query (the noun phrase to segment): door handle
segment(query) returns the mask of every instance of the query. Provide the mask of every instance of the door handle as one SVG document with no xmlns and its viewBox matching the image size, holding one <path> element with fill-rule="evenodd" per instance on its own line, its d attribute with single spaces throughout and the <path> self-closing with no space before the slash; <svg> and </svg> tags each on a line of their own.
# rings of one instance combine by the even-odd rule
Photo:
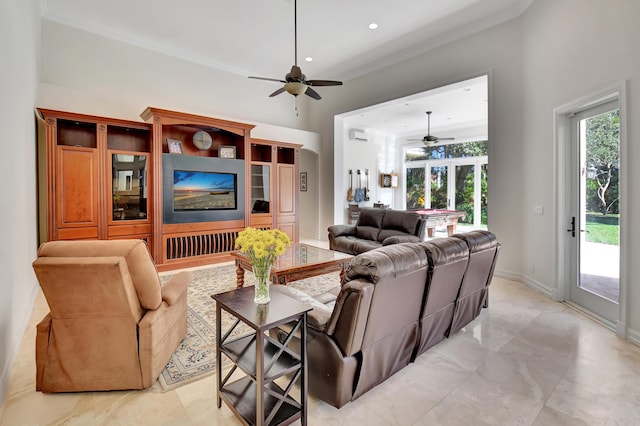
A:
<svg viewBox="0 0 640 426">
<path fill-rule="evenodd" d="M 575 237 L 576 233 L 574 232 L 576 231 L 575 224 L 576 226 L 575 220 L 575 216 L 573 216 L 571 220 L 571 228 L 567 230 L 567 232 L 571 232 L 571 236 L 574 237 Z"/>
</svg>

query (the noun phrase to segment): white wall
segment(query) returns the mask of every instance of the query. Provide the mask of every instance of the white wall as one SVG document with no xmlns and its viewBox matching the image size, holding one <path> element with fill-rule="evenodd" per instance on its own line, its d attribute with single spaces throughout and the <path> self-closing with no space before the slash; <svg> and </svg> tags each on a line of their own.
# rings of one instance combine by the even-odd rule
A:
<svg viewBox="0 0 640 426">
<path fill-rule="evenodd" d="M 523 182 L 520 171 L 522 167 L 522 110 L 521 21 L 517 19 L 396 65 L 346 82 L 339 92 L 326 91 L 322 103 L 313 104 L 311 129 L 321 134 L 323 150 L 320 161 L 321 180 L 328 183 L 321 189 L 320 200 L 321 205 L 331 205 L 334 197 L 334 165 L 334 142 L 333 137 L 334 115 L 343 113 L 438 87 L 489 72 L 489 163 L 489 226 L 497 235 L 506 249 L 501 251 L 499 267 L 511 271 L 520 272 L 522 245 L 521 231 Z M 326 209 L 321 215 L 321 230 L 331 224 L 340 211 Z M 345 150 L 345 157 L 335 163 L 342 164 L 342 170 L 357 166 L 348 164 L 348 154 Z M 342 152 L 342 147 L 336 147 L 336 152 Z"/>
<path fill-rule="evenodd" d="M 0 5 L 0 56 L 2 60 L 0 84 L 0 180 L 0 234 L 1 238 L 0 251 L 0 415 L 2 418 L 3 404 L 11 367 L 18 350 L 30 316 L 38 285 L 31 267 L 31 262 L 35 259 L 37 246 L 36 151 L 34 108 L 39 75 L 40 35 L 39 0 L 11 1 L 1 0 Z"/>
<path fill-rule="evenodd" d="M 299 164 L 299 172 L 307 172 L 307 191 L 303 191 L 299 192 L 299 228 L 300 238 L 311 239 L 320 239 L 321 233 L 319 229 L 319 203 L 318 190 L 320 186 L 318 179 L 319 153 L 311 151 L 303 148 L 300 153 Z"/>
<path fill-rule="evenodd" d="M 349 118 L 345 118 L 342 129 L 342 137 L 334 142 L 335 152 L 342 156 L 342 170 L 335 170 L 334 176 L 336 188 L 333 200 L 338 206 L 336 217 L 332 218 L 332 223 L 349 223 L 348 212 L 348 204 L 357 204 L 361 207 L 372 207 L 374 203 L 379 201 L 394 207 L 394 200 L 399 199 L 395 195 L 397 189 L 383 188 L 378 185 L 380 172 L 389 173 L 396 169 L 396 154 L 394 137 L 383 132 L 366 129 L 357 129 L 367 134 L 368 141 L 355 140 L 351 138 L 351 132 L 354 128 L 350 124 Z M 352 201 L 347 201 L 347 196 L 350 186 L 354 195 L 359 185 L 363 188 L 368 187 L 369 200 L 360 202 Z M 348 170 L 352 170 L 352 179 L 349 178 Z M 321 238 L 327 239 L 326 231 Z M 356 173 L 360 170 L 360 180 Z M 367 183 L 366 170 L 369 174 Z"/>
<path fill-rule="evenodd" d="M 640 57 L 637 50 L 640 45 L 640 2 L 625 0 L 600 1 L 596 0 L 536 0 L 524 16 L 522 24 L 523 77 L 523 112 L 524 118 L 521 141 L 524 158 L 521 171 L 523 181 L 523 214 L 521 226 L 523 231 L 522 273 L 553 290 L 558 289 L 562 283 L 555 283 L 554 270 L 556 261 L 554 247 L 557 235 L 554 231 L 554 220 L 568 223 L 569 218 L 556 218 L 553 212 L 555 208 L 554 191 L 556 184 L 553 173 L 553 109 L 605 89 L 624 80 L 628 80 L 627 103 L 628 156 L 627 163 L 631 166 L 628 172 L 630 192 L 627 235 L 629 244 L 627 252 L 630 261 L 627 306 L 629 316 L 626 320 L 636 341 L 640 343 L 640 288 L 635 281 L 640 273 L 640 265 L 634 258 L 640 248 L 640 228 L 635 218 L 640 217 L 640 197 L 632 189 L 640 187 L 640 175 L 633 173 L 635 161 L 640 158 L 640 148 L 636 142 L 640 137 L 640 122 L 635 120 L 638 100 L 640 96 Z M 545 216 L 534 216 L 533 205 L 545 206 Z"/>
</svg>

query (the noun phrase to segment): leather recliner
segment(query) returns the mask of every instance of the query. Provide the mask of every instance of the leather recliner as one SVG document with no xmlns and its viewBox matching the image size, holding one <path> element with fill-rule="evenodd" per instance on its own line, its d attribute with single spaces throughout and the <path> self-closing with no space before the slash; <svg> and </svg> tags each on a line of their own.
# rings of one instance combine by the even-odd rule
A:
<svg viewBox="0 0 640 426">
<path fill-rule="evenodd" d="M 45 392 L 65 392 L 147 388 L 153 384 L 186 333 L 187 288 L 194 276 L 189 272 L 180 272 L 161 288 L 157 271 L 143 240 L 101 240 L 97 241 L 62 241 L 48 242 L 41 245 L 33 267 L 51 312 L 37 325 L 36 346 L 36 389 Z"/>
<path fill-rule="evenodd" d="M 488 306 L 488 294 L 495 267 L 497 256 L 501 246 L 497 241 L 496 236 L 490 232 L 482 230 L 476 230 L 465 233 L 455 234 L 454 237 L 462 239 L 467 245 L 469 249 L 469 263 L 457 298 L 451 326 L 447 335 L 456 333 L 478 316 L 482 308 Z"/>
<path fill-rule="evenodd" d="M 339 288 L 314 298 L 295 288 L 283 286 L 273 286 L 271 291 L 280 291 L 312 306 L 313 310 L 308 313 L 307 348 L 310 393 L 338 408 L 363 394 L 410 363 L 418 333 L 418 322 L 428 265 L 427 255 L 418 244 L 398 244 L 379 250 L 369 251 L 353 259 L 345 278 L 346 282 Z M 272 337 L 283 338 L 277 331 L 272 331 Z"/>
<path fill-rule="evenodd" d="M 457 311 L 462 322 L 469 320 L 469 311 L 476 317 L 480 309 L 466 307 L 480 300 L 481 296 L 472 291 L 467 295 L 466 284 L 477 281 L 468 274 L 483 274 L 479 280 L 487 286 L 492 276 L 483 273 L 494 269 L 499 245 L 492 233 L 480 231 L 465 238 L 460 235 L 418 243 L 401 243 L 370 250 L 353 258 L 345 275 L 345 283 L 330 292 L 314 297 L 292 287 L 273 286 L 271 291 L 280 291 L 313 307 L 308 314 L 307 349 L 309 372 L 309 391 L 313 395 L 338 408 L 364 394 L 413 361 L 421 354 L 450 335 Z M 283 340 L 285 334 L 276 329 L 270 331 L 271 336 Z M 292 345 L 299 345 L 299 341 L 293 339 Z"/>
</svg>

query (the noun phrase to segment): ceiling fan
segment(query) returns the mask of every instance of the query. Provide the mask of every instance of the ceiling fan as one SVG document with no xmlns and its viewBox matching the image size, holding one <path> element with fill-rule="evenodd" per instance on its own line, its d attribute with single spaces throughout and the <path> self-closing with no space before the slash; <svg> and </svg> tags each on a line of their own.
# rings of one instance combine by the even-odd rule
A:
<svg viewBox="0 0 640 426">
<path fill-rule="evenodd" d="M 439 141 L 448 140 L 452 140 L 456 139 L 452 137 L 444 138 L 440 138 L 436 136 L 431 135 L 430 132 L 430 117 L 432 113 L 432 111 L 427 111 L 426 113 L 428 116 L 428 131 L 427 135 L 420 139 L 406 139 L 409 141 L 421 141 L 426 145 L 434 144 L 438 142 Z"/>
<path fill-rule="evenodd" d="M 320 100 L 321 96 L 313 89 L 309 86 L 335 86 L 344 84 L 340 81 L 326 80 L 307 80 L 306 76 L 302 73 L 301 69 L 297 64 L 297 0 L 294 0 L 294 45 L 295 51 L 294 64 L 291 68 L 290 72 L 285 75 L 284 80 L 270 78 L 249 76 L 249 78 L 285 83 L 285 85 L 268 96 L 273 97 L 285 92 L 297 97 L 298 95 L 305 94 L 316 100 Z"/>
</svg>

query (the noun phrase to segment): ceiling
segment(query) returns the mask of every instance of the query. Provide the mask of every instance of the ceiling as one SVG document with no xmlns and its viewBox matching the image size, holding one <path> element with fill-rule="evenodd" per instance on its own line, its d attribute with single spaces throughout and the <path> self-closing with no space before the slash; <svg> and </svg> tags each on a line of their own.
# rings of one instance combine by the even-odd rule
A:
<svg viewBox="0 0 640 426">
<path fill-rule="evenodd" d="M 294 63 L 294 0 L 152 0 L 41 0 L 43 18 L 239 75 L 283 78 Z M 520 15 L 534 0 L 297 0 L 298 64 L 309 79 L 347 80 L 417 55 Z M 250 79 L 248 83 L 267 94 L 278 88 L 278 83 Z M 414 116 L 422 118 L 421 126 L 426 130 L 425 105 L 413 111 Z M 432 118 L 432 131 L 437 128 L 436 111 L 444 110 L 432 101 L 430 106 L 434 111 Z M 407 127 L 395 127 L 393 131 L 412 133 Z M 367 27 L 374 22 L 379 25 L 374 31 Z M 413 132 L 418 131 L 415 127 L 419 118 L 413 118 Z M 313 62 L 306 62 L 305 57 L 313 57 Z"/>
</svg>

